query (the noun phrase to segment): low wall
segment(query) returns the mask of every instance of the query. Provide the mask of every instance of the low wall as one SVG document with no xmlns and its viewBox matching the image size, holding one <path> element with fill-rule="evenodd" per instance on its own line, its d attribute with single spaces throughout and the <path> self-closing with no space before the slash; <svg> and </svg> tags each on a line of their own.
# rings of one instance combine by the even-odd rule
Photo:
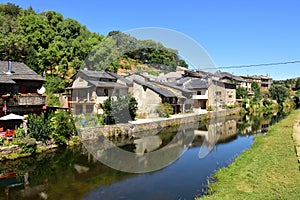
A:
<svg viewBox="0 0 300 200">
<path fill-rule="evenodd" d="M 97 127 L 87 128 L 81 128 L 79 132 L 81 140 L 84 141 L 96 139 L 100 136 L 111 137 L 129 137 L 133 136 L 139 137 L 143 137 L 156 134 L 160 129 L 167 127 L 177 126 L 181 126 L 185 124 L 189 124 L 198 122 L 199 116 L 203 115 L 207 115 L 208 118 L 215 118 L 219 116 L 224 116 L 236 114 L 240 111 L 240 108 L 234 108 L 236 109 L 231 109 L 213 112 L 209 112 L 206 114 L 193 114 L 195 113 L 185 115 L 168 118 L 150 119 L 144 122 L 138 122 L 134 121 L 127 123 L 123 124 L 107 125 Z"/>
<path fill-rule="evenodd" d="M 133 136 L 142 137 L 155 134 L 163 128 L 167 127 L 180 126 L 186 124 L 194 123 L 198 121 L 199 115 L 195 114 L 190 114 L 190 115 L 178 117 L 169 118 L 165 118 L 149 120 L 145 122 L 135 122 L 135 121 L 123 124 L 107 125 L 98 127 L 88 128 L 84 128 L 80 129 L 79 133 L 82 140 L 83 141 L 95 139 L 102 135 L 106 137 L 115 137 L 122 136 L 129 137 Z"/>
<path fill-rule="evenodd" d="M 11 146 L 1 147 L 0 150 L 0 155 L 7 155 L 13 153 L 17 153 L 20 149 L 21 148 L 17 145 L 13 145 Z"/>
</svg>

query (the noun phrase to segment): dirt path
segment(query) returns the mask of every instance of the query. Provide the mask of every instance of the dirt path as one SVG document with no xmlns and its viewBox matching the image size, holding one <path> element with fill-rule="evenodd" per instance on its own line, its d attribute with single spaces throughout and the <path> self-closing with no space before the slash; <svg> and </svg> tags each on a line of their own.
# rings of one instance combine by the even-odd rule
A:
<svg viewBox="0 0 300 200">
<path fill-rule="evenodd" d="M 294 125 L 293 133 L 293 137 L 295 144 L 296 151 L 299 164 L 300 164 L 300 115 L 298 115 L 297 119 Z M 300 167 L 299 165 L 299 169 L 300 171 Z"/>
</svg>

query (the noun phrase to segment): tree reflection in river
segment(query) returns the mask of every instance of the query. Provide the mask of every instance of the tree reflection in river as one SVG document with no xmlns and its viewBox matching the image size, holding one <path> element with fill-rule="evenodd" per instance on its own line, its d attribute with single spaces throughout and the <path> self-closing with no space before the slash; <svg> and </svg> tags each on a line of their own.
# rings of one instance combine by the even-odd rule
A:
<svg viewBox="0 0 300 200">
<path fill-rule="evenodd" d="M 184 142 L 182 135 L 186 134 L 194 138 L 193 142 L 188 144 L 189 149 L 179 161 L 161 170 L 141 175 L 133 174 L 117 171 L 106 166 L 101 163 L 87 151 L 83 147 L 79 147 L 70 149 L 59 149 L 54 152 L 49 152 L 26 158 L 11 161 L 1 162 L 0 167 L 0 199 L 81 199 L 84 197 L 92 200 L 94 193 L 90 191 L 101 191 L 101 199 L 116 199 L 122 196 L 126 199 L 147 199 L 141 195 L 146 194 L 148 199 L 158 197 L 147 190 L 156 190 L 164 199 L 181 198 L 179 197 L 192 198 L 201 191 L 200 184 L 205 184 L 206 178 L 210 176 L 218 167 L 225 166 L 232 157 L 248 147 L 252 143 L 243 141 L 244 142 L 235 147 L 233 141 L 237 141 L 244 135 L 266 132 L 269 128 L 269 124 L 273 124 L 285 115 L 263 116 L 258 117 L 248 116 L 241 117 L 235 116 L 227 117 L 223 119 L 208 121 L 192 129 L 187 125 L 177 137 L 178 129 L 174 128 L 165 129 L 157 135 L 151 136 L 144 138 L 137 138 L 118 141 L 119 146 L 127 151 L 145 154 L 150 151 L 155 152 L 169 145 L 169 150 L 162 153 L 160 157 L 163 161 L 166 157 L 177 156 L 183 152 L 178 151 L 174 151 L 176 145 L 170 145 L 171 141 L 175 144 Z M 200 150 L 204 146 L 211 150 L 214 157 L 209 156 L 200 160 L 194 158 Z M 131 194 L 128 183 L 129 181 L 135 187 L 142 179 L 144 184 L 150 188 L 134 189 L 135 195 Z M 216 142 L 218 149 L 227 148 L 221 151 L 214 151 Z M 118 192 L 112 192 L 114 187 L 119 188 Z M 165 185 L 160 185 L 158 181 Z M 169 196 L 166 194 L 169 190 Z M 196 168 L 202 167 L 200 170 Z"/>
</svg>

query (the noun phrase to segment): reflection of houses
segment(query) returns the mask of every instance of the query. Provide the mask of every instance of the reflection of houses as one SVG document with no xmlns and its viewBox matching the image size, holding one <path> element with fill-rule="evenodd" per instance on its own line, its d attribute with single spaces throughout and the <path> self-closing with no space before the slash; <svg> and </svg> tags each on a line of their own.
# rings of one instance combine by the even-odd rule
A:
<svg viewBox="0 0 300 200">
<path fill-rule="evenodd" d="M 85 70 L 79 70 L 76 75 L 75 79 L 70 87 L 66 88 L 69 94 L 69 103 L 72 108 L 73 113 L 79 114 L 82 113 L 90 113 L 99 111 L 99 104 L 104 102 L 109 96 L 123 95 L 128 93 L 127 81 L 118 79 L 119 76 L 115 74 L 106 72 L 101 72 Z"/>
<path fill-rule="evenodd" d="M 0 61 L 0 114 L 2 117 L 6 113 L 16 113 L 20 115 L 31 113 L 41 113 L 46 102 L 46 97 L 42 95 L 44 88 L 42 90 L 42 85 L 45 81 L 44 78 L 36 73 L 23 63 L 9 61 L 9 62 Z"/>
<path fill-rule="evenodd" d="M 243 134 L 263 133 L 265 133 L 269 131 L 270 123 L 271 123 L 271 119 L 267 119 L 261 118 L 257 116 L 252 119 L 248 116 L 245 116 L 243 120 L 249 123 L 245 124 L 245 122 L 240 122 L 239 124 L 242 128 L 240 133 Z"/>
<path fill-rule="evenodd" d="M 209 153 L 213 148 L 215 144 L 219 143 L 223 143 L 229 141 L 236 137 L 237 131 L 236 133 L 237 124 L 235 119 L 231 119 L 227 120 L 224 118 L 220 118 L 222 119 L 216 119 L 216 121 L 211 121 L 208 125 L 206 130 L 195 130 L 194 133 L 197 136 L 205 137 L 203 142 L 202 145 L 206 146 L 208 150 L 208 152 L 201 152 L 204 153 Z"/>
<path fill-rule="evenodd" d="M 157 149 L 161 146 L 162 142 L 162 141 L 159 136 L 155 135 L 154 136 L 150 136 L 142 138 L 143 139 L 138 139 L 134 140 L 135 148 L 136 146 L 135 152 L 139 155 L 143 155 L 144 153 L 148 153 L 153 151 Z"/>
</svg>

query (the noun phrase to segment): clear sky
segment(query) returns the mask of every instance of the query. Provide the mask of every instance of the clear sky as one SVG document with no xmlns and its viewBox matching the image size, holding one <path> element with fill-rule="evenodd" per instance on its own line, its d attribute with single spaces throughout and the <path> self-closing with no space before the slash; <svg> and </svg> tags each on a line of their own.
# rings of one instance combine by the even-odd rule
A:
<svg viewBox="0 0 300 200">
<path fill-rule="evenodd" d="M 54 10 L 63 14 L 65 18 L 69 17 L 77 20 L 91 31 L 105 35 L 112 30 L 126 31 L 132 29 L 146 27 L 160 27 L 174 30 L 182 33 L 192 38 L 207 51 L 214 62 L 216 66 L 224 66 L 243 65 L 300 60 L 300 1 L 296 0 L 192 0 L 131 0 L 127 1 L 121 0 L 100 0 L 96 1 L 88 0 L 10 0 L 9 2 L 14 3 L 24 8 L 28 8 L 30 5 L 38 12 Z M 239 75 L 268 74 L 275 79 L 283 79 L 295 77 L 300 77 L 300 63 L 296 64 L 222 70 Z M 0 0 L 0 2 L 7 3 L 7 1 Z"/>
</svg>

